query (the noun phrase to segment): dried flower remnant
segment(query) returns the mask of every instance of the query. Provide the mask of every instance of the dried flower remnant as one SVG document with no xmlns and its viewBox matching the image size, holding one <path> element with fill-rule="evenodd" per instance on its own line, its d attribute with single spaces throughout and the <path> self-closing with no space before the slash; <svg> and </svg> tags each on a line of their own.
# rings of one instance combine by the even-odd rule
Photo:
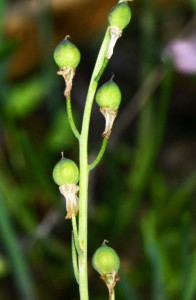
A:
<svg viewBox="0 0 196 300">
<path fill-rule="evenodd" d="M 76 216 L 78 212 L 78 199 L 77 194 L 79 190 L 79 186 L 78 186 L 74 184 L 65 184 L 60 186 L 59 185 L 59 189 L 62 195 L 65 197 L 66 201 L 66 208 L 67 214 L 65 218 L 67 219 L 71 219 L 73 212 Z"/>
<path fill-rule="evenodd" d="M 103 115 L 105 119 L 105 128 L 103 134 L 102 132 L 102 136 L 107 138 L 108 139 L 109 139 L 112 129 L 114 122 L 115 119 L 118 113 L 118 111 L 110 108 L 108 107 L 104 107 L 99 109 L 101 110 L 100 111 Z"/>
<path fill-rule="evenodd" d="M 121 36 L 122 34 L 122 30 L 118 28 L 115 26 L 111 26 L 109 30 L 110 36 L 110 42 L 108 48 L 108 50 L 106 56 L 107 59 L 110 59 L 113 54 L 113 51 L 117 41 Z"/>
<path fill-rule="evenodd" d="M 65 86 L 64 96 L 66 97 L 69 97 L 71 93 L 73 81 L 73 79 L 75 75 L 75 69 L 71 67 L 65 67 L 67 68 L 60 69 L 57 73 L 57 74 L 62 76 L 64 79 L 66 88 Z"/>
<path fill-rule="evenodd" d="M 111 272 L 101 276 L 100 278 L 104 281 L 108 288 L 109 293 L 110 297 L 113 293 L 114 291 L 114 288 L 117 282 L 120 281 L 120 276 L 119 278 L 118 274 L 114 271 Z"/>
</svg>

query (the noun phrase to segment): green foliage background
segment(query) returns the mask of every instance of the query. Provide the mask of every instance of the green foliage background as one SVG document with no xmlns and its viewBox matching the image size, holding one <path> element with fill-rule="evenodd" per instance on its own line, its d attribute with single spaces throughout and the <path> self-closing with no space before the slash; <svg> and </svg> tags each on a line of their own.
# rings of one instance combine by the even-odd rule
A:
<svg viewBox="0 0 196 300">
<path fill-rule="evenodd" d="M 143 0 L 132 4 L 133 18 L 129 27 L 119 41 L 102 82 L 107 81 L 113 71 L 123 93 L 123 103 L 114 127 L 108 149 L 101 164 L 91 174 L 89 196 L 89 280 L 91 299 L 97 300 L 106 299 L 107 295 L 106 287 L 92 268 L 90 262 L 93 253 L 105 238 L 109 240 L 111 246 L 115 248 L 121 258 L 120 282 L 116 287 L 117 299 L 130 300 L 146 299 L 161 300 L 173 299 L 192 300 L 196 299 L 196 207 L 195 202 L 196 182 L 195 98 L 196 94 L 195 75 L 186 76 L 177 72 L 169 65 L 163 63 L 161 59 L 164 47 L 170 39 L 179 36 L 195 14 L 195 1 L 152 1 Z M 51 172 L 63 149 L 66 156 L 78 162 L 78 152 L 77 143 L 70 130 L 66 114 L 63 92 L 64 86 L 61 78 L 57 77 L 52 55 L 55 44 L 55 22 L 50 11 L 40 9 L 38 26 L 40 37 L 40 63 L 22 77 L 10 78 L 10 66 L 14 53 L 20 48 L 21 40 L 17 37 L 7 38 L 3 22 L 12 4 L 5 0 L 0 3 L 1 20 L 0 43 L 0 99 L 1 103 L 0 116 L 0 299 L 6 300 L 13 299 L 35 300 L 40 299 L 78 299 L 77 285 L 73 275 L 71 257 L 71 225 L 64 219 L 65 211 L 65 203 L 52 179 Z M 104 28 L 104 19 L 102 28 L 96 27 L 96 34 L 88 33 L 78 38 L 77 29 L 73 21 L 70 26 L 74 43 L 78 44 L 82 54 L 82 61 L 77 71 L 73 89 L 73 106 L 76 120 L 80 125 L 89 78 L 102 36 Z M 101 141 L 101 134 L 104 123 L 96 105 L 93 111 L 89 147 L 89 156 L 91 161 L 98 151 Z M 61 29 L 65 34 L 69 34 L 66 28 Z"/>
</svg>

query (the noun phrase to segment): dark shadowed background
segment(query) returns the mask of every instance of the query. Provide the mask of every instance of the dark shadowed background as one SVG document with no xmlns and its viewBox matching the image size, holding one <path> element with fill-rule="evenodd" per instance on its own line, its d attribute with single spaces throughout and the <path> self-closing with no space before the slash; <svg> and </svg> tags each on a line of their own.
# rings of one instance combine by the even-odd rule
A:
<svg viewBox="0 0 196 300">
<path fill-rule="evenodd" d="M 90 299 L 97 300 L 107 299 L 107 289 L 91 265 L 91 256 L 106 238 L 121 257 L 120 281 L 116 288 L 116 298 L 120 300 L 196 300 L 196 119 L 196 0 L 136 0 L 130 3 L 132 10 L 132 19 L 115 48 L 114 54 L 100 83 L 107 81 L 113 73 L 121 89 L 123 98 L 106 153 L 100 165 L 91 173 L 89 195 L 89 277 Z M 69 128 L 63 94 L 64 82 L 56 73 L 58 69 L 53 60 L 53 49 L 68 33 L 81 52 L 82 58 L 77 70 L 72 92 L 74 116 L 80 128 L 87 89 L 93 67 L 107 23 L 107 14 L 116 1 L 110 0 L 41 0 L 17 1 L 0 0 L 0 7 L 0 279 L 0 300 L 36 300 L 79 299 L 78 288 L 73 275 L 71 257 L 71 224 L 65 217 L 65 204 L 52 178 L 52 169 L 60 157 L 60 152 L 78 163 L 78 145 Z M 89 155 L 90 162 L 95 158 L 101 144 L 101 134 L 104 128 L 104 120 L 95 103 L 90 124 Z"/>
</svg>

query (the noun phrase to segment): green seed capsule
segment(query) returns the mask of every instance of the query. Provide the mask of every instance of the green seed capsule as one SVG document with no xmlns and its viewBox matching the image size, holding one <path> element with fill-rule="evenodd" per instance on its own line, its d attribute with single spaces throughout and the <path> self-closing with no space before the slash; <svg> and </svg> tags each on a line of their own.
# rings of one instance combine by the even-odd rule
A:
<svg viewBox="0 0 196 300">
<path fill-rule="evenodd" d="M 121 100 L 121 92 L 118 86 L 113 80 L 110 80 L 107 82 L 98 89 L 96 96 L 96 101 L 98 105 L 102 108 L 103 107 L 108 107 L 112 109 L 117 110 L 120 104 Z"/>
<path fill-rule="evenodd" d="M 108 19 L 110 25 L 115 26 L 120 29 L 123 30 L 129 23 L 131 19 L 131 10 L 129 6 L 126 2 L 123 2 L 118 4 L 113 7 L 109 14 Z"/>
<path fill-rule="evenodd" d="M 77 184 L 77 183 L 79 179 L 79 171 L 77 166 L 74 161 L 71 160 L 66 158 L 62 157 L 60 161 L 56 164 L 53 170 L 53 178 L 56 184 L 57 184 L 60 186 L 66 184 Z"/>
<path fill-rule="evenodd" d="M 114 249 L 104 244 L 102 246 L 98 248 L 93 256 L 92 261 L 93 266 L 96 271 L 102 276 L 112 272 L 118 272 L 120 265 L 120 260 L 117 254 Z"/>
<path fill-rule="evenodd" d="M 78 66 L 81 57 L 80 52 L 76 46 L 67 39 L 65 38 L 62 42 L 58 44 L 54 51 L 54 59 L 56 63 L 61 69 L 63 68 L 70 67 L 75 68 Z"/>
</svg>

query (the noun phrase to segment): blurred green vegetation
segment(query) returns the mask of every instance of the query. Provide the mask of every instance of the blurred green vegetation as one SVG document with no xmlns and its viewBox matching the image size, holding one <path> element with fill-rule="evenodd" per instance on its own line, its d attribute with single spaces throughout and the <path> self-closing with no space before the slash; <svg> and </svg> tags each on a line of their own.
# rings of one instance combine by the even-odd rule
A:
<svg viewBox="0 0 196 300">
<path fill-rule="evenodd" d="M 108 239 L 121 258 L 120 282 L 116 286 L 117 299 L 130 300 L 148 299 L 155 300 L 196 300 L 196 178 L 195 101 L 196 91 L 195 76 L 186 76 L 175 71 L 170 64 L 164 64 L 161 59 L 164 47 L 169 40 L 178 36 L 195 15 L 195 1 L 144 1 L 133 3 L 133 19 L 120 41 L 102 81 L 107 80 L 113 71 L 123 93 L 123 104 L 112 133 L 110 144 L 102 162 L 91 174 L 89 196 L 89 282 L 91 299 L 100 300 L 108 298 L 106 288 L 90 265 L 91 256 L 104 239 Z M 11 4 L 5 0 L 0 3 L 1 20 L 0 43 L 0 100 L 1 104 L 0 117 L 0 299 L 6 300 L 13 299 L 35 300 L 40 299 L 79 299 L 72 269 L 71 254 L 71 224 L 64 220 L 65 210 L 65 203 L 51 177 L 52 170 L 62 151 L 78 163 L 78 152 L 77 143 L 70 130 L 67 119 L 63 94 L 64 84 L 56 74 L 57 70 L 52 58 L 54 35 L 61 23 L 56 24 L 51 11 L 44 8 L 44 1 L 40 7 L 37 24 L 39 33 L 40 59 L 31 69 L 23 70 L 23 75 L 10 75 L 14 55 L 19 51 L 23 41 L 20 35 L 7 37 L 3 21 L 11 9 Z M 98 27 L 95 35 L 89 34 L 73 41 L 80 46 L 83 60 L 78 69 L 74 84 L 73 105 L 76 120 L 80 125 L 86 91 L 94 61 L 103 32 L 103 28 Z M 90 159 L 98 152 L 101 141 L 101 134 L 104 124 L 96 104 L 93 112 L 89 148 Z M 124 127 L 120 116 L 128 109 L 130 102 L 137 113 L 133 118 L 132 109 Z M 77 36 L 77 26 L 72 22 L 72 37 Z M 155 72 L 154 80 L 148 83 L 148 78 Z M 136 94 L 139 104 L 133 101 Z M 69 34 L 64 27 L 64 35 Z M 28 52 L 23 61 L 28 60 Z M 62 11 L 59 18 L 65 17 Z M 91 27 L 92 19 L 88 20 Z"/>
</svg>

